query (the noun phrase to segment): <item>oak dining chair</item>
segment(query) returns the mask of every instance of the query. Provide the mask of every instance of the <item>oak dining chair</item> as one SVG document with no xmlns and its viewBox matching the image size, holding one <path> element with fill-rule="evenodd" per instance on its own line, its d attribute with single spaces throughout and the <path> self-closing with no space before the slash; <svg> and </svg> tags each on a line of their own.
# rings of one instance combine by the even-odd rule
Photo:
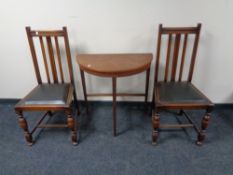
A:
<svg viewBox="0 0 233 175">
<path fill-rule="evenodd" d="M 73 116 L 72 100 L 77 108 L 77 114 L 79 110 L 78 107 L 74 82 L 72 63 L 69 43 L 68 38 L 67 29 L 68 28 L 64 27 L 60 30 L 33 30 L 32 31 L 30 27 L 26 27 L 26 31 L 30 49 L 33 63 L 38 84 L 32 91 L 17 103 L 15 107 L 15 111 L 18 116 L 19 125 L 23 129 L 25 138 L 27 142 L 30 146 L 34 143 L 32 135 L 36 130 L 38 128 L 61 128 L 68 127 L 71 132 L 71 139 L 74 146 L 78 143 L 76 126 L 76 122 Z M 34 128 L 29 131 L 29 127 L 26 118 L 23 113 L 27 111 L 44 111 L 44 113 L 40 119 L 36 123 Z M 54 123 L 50 124 L 42 121 L 48 116 L 55 116 L 55 113 L 59 111 L 63 111 L 66 116 L 67 120 L 66 124 L 58 124 Z M 44 77 L 42 72 L 42 68 L 44 71 Z M 43 62 L 41 66 L 40 62 Z M 69 72 L 66 75 L 65 72 Z"/>
<path fill-rule="evenodd" d="M 198 133 L 196 144 L 201 146 L 205 138 L 206 131 L 214 105 L 192 82 L 193 75 L 198 46 L 200 35 L 201 23 L 194 27 L 164 27 L 160 23 L 158 33 L 157 48 L 155 68 L 155 72 L 153 96 L 153 101 L 152 124 L 153 129 L 152 134 L 152 144 L 156 144 L 158 142 L 159 132 L 165 129 L 184 128 L 191 127 Z M 175 110 L 179 112 L 178 114 L 185 116 L 187 119 L 187 123 L 171 124 L 160 124 L 160 114 L 161 110 Z M 187 113 L 186 110 L 205 110 L 205 114 L 201 122 L 201 127 L 199 128 Z M 187 76 L 183 76 L 184 72 L 186 72 Z M 161 65 L 163 60 L 165 65 Z M 164 66 L 164 72 L 162 69 Z M 185 67 L 187 71 L 184 71 Z"/>
</svg>

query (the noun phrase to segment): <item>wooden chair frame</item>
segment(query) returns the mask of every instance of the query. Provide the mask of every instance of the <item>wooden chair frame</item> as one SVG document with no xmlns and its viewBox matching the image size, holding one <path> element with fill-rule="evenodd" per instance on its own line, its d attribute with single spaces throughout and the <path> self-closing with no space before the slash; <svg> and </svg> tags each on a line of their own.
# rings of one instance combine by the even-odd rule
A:
<svg viewBox="0 0 233 175">
<path fill-rule="evenodd" d="M 38 85 L 42 85 L 43 84 L 41 75 L 40 70 L 37 59 L 36 49 L 34 45 L 34 39 L 39 39 L 41 49 L 46 72 L 47 80 L 48 84 L 61 84 L 65 83 L 64 75 L 62 65 L 61 56 L 61 52 L 58 38 L 63 38 L 64 40 L 65 49 L 69 74 L 70 84 L 67 100 L 64 104 L 52 104 L 48 105 L 44 104 L 38 105 L 28 105 L 23 104 L 24 100 L 23 98 L 15 107 L 15 111 L 19 118 L 19 123 L 20 127 L 24 130 L 24 135 L 27 142 L 30 147 L 33 143 L 33 139 L 32 135 L 36 130 L 38 128 L 61 128 L 68 127 L 71 131 L 71 139 L 74 146 L 78 143 L 75 118 L 72 115 L 72 100 L 74 100 L 74 103 L 77 108 L 77 114 L 79 111 L 74 83 L 73 72 L 71 57 L 70 48 L 68 39 L 67 28 L 63 26 L 62 30 L 51 30 L 47 31 L 41 30 L 33 30 L 32 31 L 30 27 L 26 27 L 26 31 L 32 57 L 33 63 Z M 64 110 L 67 117 L 67 124 L 41 124 L 44 119 L 47 115 L 52 116 L 54 112 Z M 35 127 L 29 132 L 28 124 L 23 114 L 24 111 L 45 111 L 45 113 L 36 123 Z M 60 73 L 60 83 L 58 77 L 59 77 L 55 62 L 55 58 L 52 41 L 53 37 L 55 43 L 56 53 L 57 57 L 58 69 Z M 48 50 L 49 60 L 47 60 L 45 47 L 44 40 L 46 40 Z M 50 77 L 49 68 L 49 61 L 51 66 L 51 71 L 52 77 Z"/>
<path fill-rule="evenodd" d="M 160 23 L 158 33 L 157 48 L 155 68 L 154 85 L 153 96 L 152 105 L 153 103 L 152 121 L 152 125 L 153 129 L 152 134 L 152 144 L 157 144 L 159 133 L 160 128 L 183 128 L 190 127 L 194 128 L 198 135 L 196 144 L 201 146 L 205 138 L 206 129 L 207 129 L 210 118 L 211 111 L 212 111 L 214 106 L 212 102 L 203 94 L 191 83 L 193 75 L 194 68 L 199 40 L 201 27 L 200 23 L 195 27 L 164 27 Z M 172 43 L 173 35 L 175 35 L 174 47 L 171 68 L 171 72 L 170 81 L 180 83 L 185 82 L 189 83 L 196 92 L 206 99 L 207 103 L 165 103 L 160 101 L 159 96 L 159 89 L 157 88 L 158 84 L 168 82 L 169 73 L 170 59 L 172 51 Z M 187 119 L 189 123 L 185 124 L 160 124 L 160 114 L 159 114 L 161 110 L 179 110 L 180 115 L 184 114 Z M 189 35 L 194 35 L 194 41 L 193 48 L 191 54 L 191 58 L 188 76 L 188 80 L 183 82 L 182 78 L 185 58 L 186 54 L 188 38 Z M 164 79 L 161 81 L 158 80 L 161 49 L 162 36 L 166 36 L 164 35 L 168 35 L 168 41 L 166 57 L 165 70 Z M 194 109 L 205 109 L 206 113 L 202 120 L 201 128 L 198 128 L 188 115 L 184 110 L 191 110 Z M 178 59 L 181 40 L 181 35 L 184 35 L 183 44 L 183 49 L 181 53 L 181 57 L 180 66 L 178 77 L 176 75 L 178 64 Z M 177 81 L 176 76 L 178 79 Z"/>
</svg>

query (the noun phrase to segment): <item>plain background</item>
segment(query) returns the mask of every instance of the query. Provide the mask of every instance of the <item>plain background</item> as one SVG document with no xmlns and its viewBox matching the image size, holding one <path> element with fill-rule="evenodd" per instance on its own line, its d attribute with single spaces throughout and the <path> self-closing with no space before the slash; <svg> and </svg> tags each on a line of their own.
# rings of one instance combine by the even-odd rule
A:
<svg viewBox="0 0 233 175">
<path fill-rule="evenodd" d="M 233 18 L 233 0 L 227 0 L 132 0 L 58 0 L 54 1 L 50 0 L 42 0 L 38 1 L 24 0 L 18 1 L 9 0 L 5 1 L 1 1 L 0 12 L 0 19 L 1 23 L 0 32 L 0 98 L 21 98 L 27 94 L 36 84 L 36 80 L 33 67 L 25 30 L 25 26 L 30 26 L 34 29 L 57 29 L 63 26 L 67 26 L 72 55 L 78 99 L 83 99 L 83 95 L 79 72 L 75 56 L 78 53 L 136 53 L 151 52 L 155 55 L 155 50 L 157 42 L 158 24 L 162 23 L 166 26 L 195 26 L 198 22 L 202 23 L 201 37 L 198 52 L 196 66 L 194 72 L 193 83 L 215 103 L 233 103 L 233 80 L 232 76 L 233 66 L 233 48 L 232 44 Z M 138 92 L 144 90 L 145 73 L 135 76 L 119 79 L 118 84 L 118 91 L 131 92 Z M 88 75 L 87 80 L 88 92 L 111 92 L 111 80 Z M 154 63 L 151 70 L 150 93 L 151 94 L 153 76 L 154 74 Z M 119 98 L 119 100 L 144 100 L 140 98 Z M 106 98 L 98 98 L 98 100 L 110 100 Z"/>
</svg>

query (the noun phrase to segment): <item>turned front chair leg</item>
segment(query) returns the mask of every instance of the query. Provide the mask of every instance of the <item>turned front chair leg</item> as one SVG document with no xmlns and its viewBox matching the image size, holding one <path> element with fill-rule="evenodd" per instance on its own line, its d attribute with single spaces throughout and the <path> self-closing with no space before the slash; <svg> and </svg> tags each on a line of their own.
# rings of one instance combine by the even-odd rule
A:
<svg viewBox="0 0 233 175">
<path fill-rule="evenodd" d="M 24 135 L 28 145 L 31 146 L 33 145 L 33 141 L 32 136 L 28 129 L 28 125 L 26 120 L 23 116 L 23 115 L 22 111 L 17 111 L 17 110 L 15 111 L 18 116 L 18 119 L 20 127 L 24 130 Z"/>
<path fill-rule="evenodd" d="M 160 116 L 158 112 L 154 112 L 156 113 L 152 115 L 152 125 L 153 129 L 152 134 L 152 144 L 155 145 L 157 144 L 157 142 L 159 135 L 160 118 Z"/>
<path fill-rule="evenodd" d="M 208 126 L 210 118 L 210 114 L 208 111 L 203 118 L 202 120 L 201 129 L 198 134 L 198 136 L 196 144 L 198 145 L 202 145 L 204 140 L 206 136 L 206 130 Z"/>
<path fill-rule="evenodd" d="M 77 145 L 78 144 L 77 133 L 75 122 L 75 120 L 72 116 L 71 114 L 71 110 L 69 109 L 70 110 L 66 110 L 65 112 L 67 116 L 67 119 L 68 127 L 71 131 L 71 137 L 72 143 L 73 145 Z"/>
</svg>

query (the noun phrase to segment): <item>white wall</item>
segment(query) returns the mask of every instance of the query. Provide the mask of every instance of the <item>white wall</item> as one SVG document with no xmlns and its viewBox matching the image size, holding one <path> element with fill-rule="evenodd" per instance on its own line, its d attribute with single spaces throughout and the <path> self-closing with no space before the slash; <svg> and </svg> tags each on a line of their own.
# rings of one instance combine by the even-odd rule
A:
<svg viewBox="0 0 233 175">
<path fill-rule="evenodd" d="M 203 23 L 201 34 L 199 49 L 193 82 L 199 88 L 215 103 L 233 103 L 233 80 L 232 76 L 233 68 L 232 38 L 231 31 L 233 31 L 233 2 L 229 0 L 120 0 L 55 0 L 57 1 L 42 0 L 38 1 L 26 0 L 15 1 L 11 0 L 6 0 L 1 2 L 0 11 L 0 22 L 1 20 L 0 32 L 0 98 L 21 98 L 27 93 L 36 85 L 36 81 L 25 31 L 25 26 L 30 26 L 35 29 L 53 29 L 67 26 L 69 34 L 75 72 L 76 83 L 78 91 L 78 98 L 83 99 L 79 72 L 75 59 L 76 53 L 112 53 L 135 52 L 150 52 L 155 53 L 158 24 L 162 23 L 167 26 L 186 26 L 195 25 L 199 22 Z M 119 80 L 118 91 L 139 91 L 144 89 L 144 74 L 135 76 Z M 111 81 L 95 77 L 88 76 L 87 85 L 89 91 L 106 92 L 111 92 Z M 152 67 L 151 76 L 151 84 L 153 77 L 154 69 Z M 121 100 L 130 100 L 128 97 Z"/>
</svg>

